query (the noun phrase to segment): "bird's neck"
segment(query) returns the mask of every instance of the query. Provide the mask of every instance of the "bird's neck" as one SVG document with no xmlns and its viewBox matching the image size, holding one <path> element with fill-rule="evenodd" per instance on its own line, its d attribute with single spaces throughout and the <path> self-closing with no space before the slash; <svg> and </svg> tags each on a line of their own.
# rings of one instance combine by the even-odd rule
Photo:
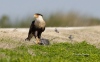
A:
<svg viewBox="0 0 100 62">
<path fill-rule="evenodd" d="M 44 21 L 42 16 L 38 16 L 40 17 L 36 18 L 37 21 Z"/>
<path fill-rule="evenodd" d="M 36 18 L 35 22 L 35 26 L 39 28 L 44 28 L 46 24 L 45 25 L 45 21 L 44 21 L 42 16 L 38 16 L 40 17 Z"/>
</svg>

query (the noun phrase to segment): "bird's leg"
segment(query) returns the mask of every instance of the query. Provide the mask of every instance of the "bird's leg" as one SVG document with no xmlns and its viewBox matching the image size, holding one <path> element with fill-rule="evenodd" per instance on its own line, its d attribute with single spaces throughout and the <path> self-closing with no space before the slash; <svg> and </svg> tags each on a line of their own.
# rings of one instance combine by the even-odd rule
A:
<svg viewBox="0 0 100 62">
<path fill-rule="evenodd" d="M 35 37 L 38 45 L 40 42 L 40 40 L 37 35 L 38 34 L 37 30 L 35 33 Z"/>
<path fill-rule="evenodd" d="M 37 44 L 40 44 L 40 39 L 37 37 L 36 36 Z"/>
<path fill-rule="evenodd" d="M 38 33 L 39 44 L 42 45 L 41 38 L 41 36 L 42 32 L 40 30 Z"/>
</svg>

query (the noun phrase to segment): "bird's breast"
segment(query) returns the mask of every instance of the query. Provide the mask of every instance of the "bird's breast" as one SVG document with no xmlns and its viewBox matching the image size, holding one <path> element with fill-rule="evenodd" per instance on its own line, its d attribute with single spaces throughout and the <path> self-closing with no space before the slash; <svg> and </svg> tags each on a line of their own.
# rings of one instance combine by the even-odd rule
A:
<svg viewBox="0 0 100 62">
<path fill-rule="evenodd" d="M 44 28 L 46 24 L 45 21 L 35 21 L 35 26 L 39 28 Z"/>
</svg>

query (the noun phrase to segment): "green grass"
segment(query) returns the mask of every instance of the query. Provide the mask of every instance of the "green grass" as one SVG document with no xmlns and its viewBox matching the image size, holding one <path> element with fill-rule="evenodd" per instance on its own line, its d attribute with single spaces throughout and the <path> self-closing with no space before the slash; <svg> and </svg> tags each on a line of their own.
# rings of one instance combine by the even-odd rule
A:
<svg viewBox="0 0 100 62">
<path fill-rule="evenodd" d="M 100 62 L 100 49 L 99 49 L 92 45 L 88 44 L 84 41 L 85 42 L 70 44 L 72 43 L 59 43 L 47 46 L 36 45 L 32 45 L 28 46 L 23 45 L 19 47 L 12 49 L 2 49 L 1 47 L 0 52 L 0 62 Z"/>
</svg>

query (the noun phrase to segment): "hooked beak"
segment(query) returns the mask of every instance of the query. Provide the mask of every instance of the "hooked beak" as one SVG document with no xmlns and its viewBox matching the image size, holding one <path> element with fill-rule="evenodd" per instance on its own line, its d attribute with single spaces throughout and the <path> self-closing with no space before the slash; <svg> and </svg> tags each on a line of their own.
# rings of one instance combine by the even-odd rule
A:
<svg viewBox="0 0 100 62">
<path fill-rule="evenodd" d="M 38 18 L 38 15 L 36 14 L 35 13 L 33 17 Z"/>
</svg>

